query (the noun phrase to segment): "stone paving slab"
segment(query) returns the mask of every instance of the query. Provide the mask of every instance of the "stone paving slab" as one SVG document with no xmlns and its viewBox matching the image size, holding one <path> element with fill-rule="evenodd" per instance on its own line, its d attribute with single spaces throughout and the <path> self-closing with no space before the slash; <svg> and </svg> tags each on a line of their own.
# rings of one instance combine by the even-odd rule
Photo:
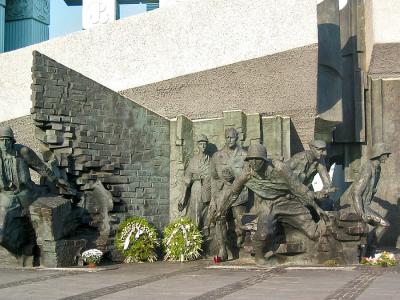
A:
<svg viewBox="0 0 400 300">
<path fill-rule="evenodd" d="M 254 275 L 254 272 L 244 271 L 227 272 L 224 270 L 200 270 L 198 271 L 180 275 L 170 278 L 158 281 L 145 285 L 140 286 L 134 289 L 134 294 L 136 299 L 141 299 L 145 300 L 149 299 L 160 299 L 165 300 L 174 299 L 178 300 L 189 299 L 208 291 L 210 291 L 246 278 Z M 113 299 L 128 299 L 132 294 L 133 290 L 127 290 L 112 295 Z M 108 295 L 97 299 L 110 299 Z"/>
<path fill-rule="evenodd" d="M 1 299 L 60 299 L 78 294 L 87 293 L 94 290 L 108 287 L 124 283 L 128 281 L 140 280 L 147 277 L 154 276 L 171 272 L 181 272 L 193 268 L 198 268 L 198 265 L 194 263 L 184 264 L 178 264 L 172 263 L 167 265 L 162 263 L 155 263 L 153 264 L 143 264 L 121 265 L 120 269 L 94 273 L 82 272 L 71 273 L 70 271 L 63 271 L 66 277 L 62 278 L 57 276 L 45 278 L 39 281 L 31 283 L 29 281 L 25 284 L 19 286 L 1 289 Z M 25 297 L 29 294 L 29 298 Z M 38 271 L 38 277 L 40 272 Z"/>
<path fill-rule="evenodd" d="M 36 270 L 9 269 L 1 268 L 0 269 L 0 289 L 5 285 L 9 283 L 22 281 L 25 280 L 34 279 L 38 277 L 39 276 L 43 276 L 54 275 L 58 274 L 61 272 L 54 271 L 43 271 L 43 272 Z M 66 272 L 62 272 L 61 273 L 65 273 Z"/>
<path fill-rule="evenodd" d="M 271 268 L 258 268 L 253 265 L 228 264 L 214 265 L 209 261 L 198 261 L 187 263 L 173 263 L 159 262 L 151 264 L 131 264 L 100 268 L 93 272 L 89 272 L 85 269 L 51 270 L 13 269 L 0 269 L 0 299 L 10 300 L 23 299 L 41 300 L 52 299 L 74 300 L 87 299 L 143 299 L 178 300 L 182 299 L 201 300 L 227 299 L 231 300 L 258 299 L 305 299 L 310 300 L 317 299 L 332 300 L 336 299 L 345 300 L 400 299 L 400 267 L 390 268 L 349 267 L 341 268 L 305 267 Z"/>
<path fill-rule="evenodd" d="M 346 271 L 312 270 L 302 269 L 304 270 L 289 270 L 279 276 L 274 277 L 248 288 L 242 290 L 223 298 L 223 299 L 236 300 L 241 300 L 250 299 L 254 300 L 263 299 L 269 299 L 273 300 L 278 299 L 292 300 L 308 299 L 306 300 L 319 299 L 323 299 L 360 273 L 357 271 Z"/>
<path fill-rule="evenodd" d="M 378 278 L 371 284 L 369 288 L 364 291 L 357 299 L 362 300 L 396 300 L 400 299 L 400 274 L 393 272 L 384 274 Z"/>
</svg>

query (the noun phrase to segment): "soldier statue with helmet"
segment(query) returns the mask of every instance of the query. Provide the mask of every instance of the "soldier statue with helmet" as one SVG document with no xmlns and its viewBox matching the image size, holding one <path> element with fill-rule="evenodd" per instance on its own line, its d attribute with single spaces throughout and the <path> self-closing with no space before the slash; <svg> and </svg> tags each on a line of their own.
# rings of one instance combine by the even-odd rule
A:
<svg viewBox="0 0 400 300">
<path fill-rule="evenodd" d="M 327 169 L 326 164 L 325 158 L 327 154 L 327 145 L 325 141 L 321 140 L 312 140 L 309 144 L 309 149 L 298 153 L 292 156 L 286 163 L 295 175 L 299 178 L 302 183 L 312 190 L 312 182 L 316 174 L 319 174 L 323 184 L 323 188 L 322 192 L 324 193 L 325 197 L 327 197 L 329 193 L 335 192 L 336 188 L 332 187 L 332 183 Z"/>
<path fill-rule="evenodd" d="M 32 255 L 35 245 L 35 237 L 29 215 L 29 207 L 36 199 L 42 195 L 43 191 L 37 187 L 31 179 L 29 168 L 35 171 L 60 187 L 68 189 L 69 187 L 68 183 L 61 179 L 57 178 L 54 174 L 41 159 L 37 156 L 33 150 L 25 146 L 17 144 L 11 127 L 0 127 L 0 245 L 15 255 Z"/>
<path fill-rule="evenodd" d="M 385 162 L 388 159 L 391 152 L 383 143 L 378 143 L 373 146 L 368 156 L 364 158 L 357 177 L 350 186 L 339 199 L 341 208 L 342 209 L 355 211 L 358 216 L 366 223 L 375 228 L 373 229 L 368 236 L 367 247 L 363 256 L 373 256 L 376 250 L 377 244 L 383 235 L 387 230 L 389 226 L 389 222 L 386 220 L 370 207 L 371 202 L 377 191 L 377 186 L 380 178 L 381 170 L 381 164 Z"/>
<path fill-rule="evenodd" d="M 255 259 L 257 264 L 265 264 L 266 262 L 264 255 L 266 251 L 271 250 L 277 233 L 277 224 L 286 224 L 296 229 L 306 236 L 311 240 L 316 240 L 325 233 L 328 218 L 324 211 L 320 209 L 315 200 L 320 194 L 309 190 L 298 178 L 285 163 L 278 160 L 271 160 L 267 158 L 267 152 L 265 146 L 258 144 L 249 146 L 246 158 L 247 164 L 242 175 L 238 176 L 233 183 L 229 194 L 225 195 L 223 204 L 217 215 L 221 216 L 225 215 L 230 206 L 234 203 L 244 187 L 246 187 L 254 192 L 254 205 L 257 206 L 257 229 L 253 237 L 253 245 L 255 252 Z M 314 219 L 310 209 L 320 216 L 318 222 Z"/>
</svg>

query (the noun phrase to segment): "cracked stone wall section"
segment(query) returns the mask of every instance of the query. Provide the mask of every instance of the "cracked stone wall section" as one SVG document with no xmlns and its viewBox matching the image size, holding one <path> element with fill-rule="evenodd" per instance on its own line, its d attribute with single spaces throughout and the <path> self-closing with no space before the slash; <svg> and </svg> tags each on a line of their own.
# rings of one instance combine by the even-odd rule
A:
<svg viewBox="0 0 400 300">
<path fill-rule="evenodd" d="M 35 127 L 35 135 L 47 149 L 54 153 L 60 168 L 65 170 L 69 178 L 74 181 L 82 192 L 91 191 L 96 181 L 100 181 L 112 194 L 113 198 L 111 236 L 115 231 L 119 222 L 132 215 L 145 217 L 160 229 L 169 222 L 169 187 L 170 135 L 169 120 L 164 118 L 73 70 L 62 65 L 38 52 L 34 52 L 32 72 L 32 105 L 31 114 Z"/>
</svg>

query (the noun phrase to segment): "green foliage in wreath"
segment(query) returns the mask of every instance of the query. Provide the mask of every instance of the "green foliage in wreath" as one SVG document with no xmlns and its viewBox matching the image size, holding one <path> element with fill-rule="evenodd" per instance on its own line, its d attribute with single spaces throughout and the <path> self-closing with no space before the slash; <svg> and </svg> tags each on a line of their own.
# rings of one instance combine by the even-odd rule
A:
<svg viewBox="0 0 400 300">
<path fill-rule="evenodd" d="M 200 256 L 202 241 L 202 236 L 199 230 L 195 224 L 190 219 L 186 218 L 181 218 L 174 221 L 167 226 L 164 230 L 163 246 L 165 251 L 165 255 L 164 260 L 181 261 L 192 260 L 196 259 Z"/>
<path fill-rule="evenodd" d="M 156 249 L 159 244 L 156 231 L 154 227 L 150 225 L 146 219 L 139 217 L 131 217 L 121 223 L 117 232 L 115 243 L 116 248 L 124 255 L 126 263 L 137 262 L 153 262 L 157 260 Z"/>
</svg>

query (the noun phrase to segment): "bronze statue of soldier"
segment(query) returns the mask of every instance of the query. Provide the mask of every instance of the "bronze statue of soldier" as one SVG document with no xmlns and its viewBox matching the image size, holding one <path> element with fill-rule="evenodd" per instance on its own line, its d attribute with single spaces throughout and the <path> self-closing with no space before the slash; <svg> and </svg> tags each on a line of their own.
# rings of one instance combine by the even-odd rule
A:
<svg viewBox="0 0 400 300">
<path fill-rule="evenodd" d="M 384 144 L 380 143 L 374 145 L 370 154 L 362 163 L 358 176 L 340 198 L 340 205 L 343 207 L 350 205 L 363 221 L 376 228 L 370 234 L 368 238 L 368 246 L 364 255 L 369 256 L 373 256 L 376 250 L 377 244 L 390 225 L 388 221 L 386 220 L 370 207 L 371 202 L 375 195 L 380 177 L 381 169 L 381 164 L 386 161 L 391 153 Z"/>
<path fill-rule="evenodd" d="M 227 128 L 225 131 L 225 138 L 226 142 L 224 147 L 213 155 L 211 162 L 211 174 L 212 198 L 209 211 L 210 215 L 209 219 L 215 219 L 215 224 L 216 238 L 219 245 L 219 252 L 218 256 L 223 260 L 227 260 L 227 224 L 226 215 L 214 218 L 215 213 L 220 210 L 224 195 L 230 192 L 233 181 L 242 173 L 247 152 L 237 144 L 239 135 L 235 128 Z M 241 227 L 240 220 L 242 215 L 246 210 L 246 203 L 248 200 L 247 190 L 244 189 L 230 207 L 234 221 L 236 237 L 236 244 L 239 248 L 243 243 L 245 234 Z"/>
<path fill-rule="evenodd" d="M 185 216 L 193 220 L 201 230 L 207 222 L 206 219 L 211 196 L 210 160 L 210 157 L 207 153 L 208 139 L 206 135 L 200 134 L 196 140 L 198 148 L 198 153 L 193 156 L 189 161 L 186 169 L 184 178 L 185 190 L 184 195 L 178 204 L 178 210 L 182 211 L 186 208 Z"/>
<path fill-rule="evenodd" d="M 327 197 L 328 193 L 335 192 L 335 188 L 332 187 L 332 183 L 327 169 L 326 164 L 325 158 L 327 154 L 327 146 L 325 141 L 321 140 L 312 140 L 309 144 L 309 149 L 298 153 L 292 156 L 286 163 L 292 171 L 299 179 L 302 183 L 312 190 L 312 182 L 316 174 L 319 174 L 323 184 L 323 191 Z"/>
<path fill-rule="evenodd" d="M 32 255 L 33 248 L 35 245 L 35 234 L 30 223 L 29 211 L 29 207 L 42 193 L 31 180 L 29 168 L 32 169 L 49 180 L 64 188 L 70 187 L 65 181 L 56 177 L 53 173 L 30 148 L 16 143 L 12 129 L 9 127 L 0 127 L 0 245 L 15 255 Z"/>
<path fill-rule="evenodd" d="M 258 215 L 257 230 L 253 238 L 253 244 L 255 252 L 255 260 L 257 264 L 266 264 L 265 256 L 266 249 L 270 251 L 276 235 L 277 223 L 281 223 L 286 224 L 300 231 L 311 240 L 317 240 L 326 230 L 326 224 L 328 222 L 328 216 L 319 207 L 315 201 L 315 198 L 322 197 L 322 193 L 310 191 L 297 177 L 286 164 L 278 160 L 271 160 L 267 158 L 267 153 L 266 149 L 263 145 L 257 144 L 249 147 L 246 159 L 248 163 L 243 173 L 235 179 L 231 188 L 230 193 L 225 195 L 224 202 L 218 214 L 222 216 L 225 215 L 227 210 L 236 200 L 245 186 L 254 192 L 254 200 Z M 320 221 L 315 221 L 309 208 L 313 209 L 320 217 Z"/>
</svg>

